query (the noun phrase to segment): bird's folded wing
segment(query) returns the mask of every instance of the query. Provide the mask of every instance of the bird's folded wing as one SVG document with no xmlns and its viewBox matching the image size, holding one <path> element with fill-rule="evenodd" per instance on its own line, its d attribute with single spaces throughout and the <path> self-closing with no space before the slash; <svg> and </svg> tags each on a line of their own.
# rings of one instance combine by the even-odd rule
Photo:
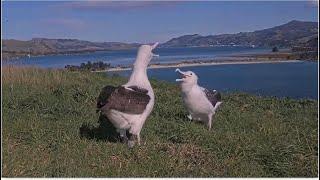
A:
<svg viewBox="0 0 320 180">
<path fill-rule="evenodd" d="M 207 98 L 213 106 L 214 108 L 216 104 L 216 103 L 220 101 L 221 101 L 221 95 L 218 91 L 214 90 L 209 90 L 204 88 L 202 89 L 206 95 Z"/>
<path fill-rule="evenodd" d="M 127 87 L 137 92 L 144 93 L 142 94 L 147 94 L 148 92 L 148 90 L 142 88 L 137 86 L 131 86 Z"/>
<path fill-rule="evenodd" d="M 102 111 L 111 109 L 119 111 L 124 113 L 131 114 L 139 114 L 143 113 L 146 108 L 146 107 L 150 100 L 150 96 L 146 94 L 149 91 L 142 88 L 136 87 L 128 89 L 122 86 L 118 86 L 120 87 L 115 88 L 113 92 L 109 95 L 105 102 L 106 102 L 104 106 L 101 109 Z"/>
<path fill-rule="evenodd" d="M 99 109 L 101 108 L 108 103 L 108 99 L 115 90 L 118 87 L 110 86 L 105 86 L 101 91 L 98 97 L 97 102 L 97 108 Z"/>
</svg>

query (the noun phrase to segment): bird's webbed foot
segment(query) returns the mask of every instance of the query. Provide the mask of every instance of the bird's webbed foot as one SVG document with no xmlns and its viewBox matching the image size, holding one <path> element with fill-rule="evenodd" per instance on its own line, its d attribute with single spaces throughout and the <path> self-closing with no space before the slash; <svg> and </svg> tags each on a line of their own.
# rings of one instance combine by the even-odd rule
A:
<svg viewBox="0 0 320 180">
<path fill-rule="evenodd" d="M 128 143 L 128 137 L 126 136 L 120 136 L 120 139 L 121 143 L 125 143 L 124 144 Z"/>
<path fill-rule="evenodd" d="M 116 130 L 120 133 L 120 142 L 125 143 L 129 142 L 128 141 L 128 138 L 126 134 L 127 134 L 126 131 L 127 130 L 120 129 Z"/>
<path fill-rule="evenodd" d="M 128 143 L 128 147 L 131 148 L 133 148 L 135 144 L 135 140 L 136 142 L 138 140 L 138 136 L 133 134 L 129 133 Z"/>
<path fill-rule="evenodd" d="M 188 116 L 187 114 L 187 117 L 191 122 L 193 118 L 192 117 L 190 113 Z"/>
</svg>

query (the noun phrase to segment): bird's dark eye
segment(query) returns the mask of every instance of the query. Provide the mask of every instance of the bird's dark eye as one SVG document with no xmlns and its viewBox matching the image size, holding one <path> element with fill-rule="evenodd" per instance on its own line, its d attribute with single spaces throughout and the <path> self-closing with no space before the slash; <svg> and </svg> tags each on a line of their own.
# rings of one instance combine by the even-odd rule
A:
<svg viewBox="0 0 320 180">
<path fill-rule="evenodd" d="M 193 75 L 193 73 L 190 74 Z"/>
</svg>

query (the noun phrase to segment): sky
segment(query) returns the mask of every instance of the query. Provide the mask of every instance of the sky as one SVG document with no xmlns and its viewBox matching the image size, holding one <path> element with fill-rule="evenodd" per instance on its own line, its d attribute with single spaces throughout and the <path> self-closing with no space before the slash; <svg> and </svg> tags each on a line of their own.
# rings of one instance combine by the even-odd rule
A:
<svg viewBox="0 0 320 180">
<path fill-rule="evenodd" d="M 134 1 L 127 2 L 85 1 L 53 1 L 49 2 L 45 1 L 2 1 L 2 39 L 11 39 L 28 40 L 39 37 L 48 38 L 62 38 L 86 40 L 98 42 L 136 42 L 140 43 L 163 42 L 182 35 L 191 34 L 211 35 L 231 33 L 246 32 L 268 28 L 286 23 L 292 20 L 311 21 L 318 22 L 318 3 L 310 1 L 283 1 L 279 2 L 265 1 L 222 1 L 191 2 L 189 1 L 167 1 L 163 2 L 147 1 L 140 2 Z"/>
</svg>

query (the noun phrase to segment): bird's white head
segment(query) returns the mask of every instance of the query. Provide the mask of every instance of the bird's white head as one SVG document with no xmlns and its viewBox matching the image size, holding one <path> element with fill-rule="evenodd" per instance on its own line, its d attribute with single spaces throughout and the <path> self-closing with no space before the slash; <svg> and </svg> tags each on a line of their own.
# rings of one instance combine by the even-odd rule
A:
<svg viewBox="0 0 320 180">
<path fill-rule="evenodd" d="M 175 71 L 179 73 L 181 77 L 181 79 L 176 79 L 177 82 L 181 82 L 181 85 L 187 87 L 192 87 L 192 86 L 197 84 L 198 78 L 196 74 L 194 72 L 190 71 L 185 71 L 185 72 L 180 70 L 180 69 L 177 68 Z"/>
<path fill-rule="evenodd" d="M 151 51 L 153 50 L 157 47 L 159 43 L 158 42 L 152 45 L 141 45 L 138 50 L 136 61 L 135 60 L 134 67 L 137 68 L 147 68 L 147 67 L 149 63 L 153 57 L 157 57 L 160 55 L 156 55 Z"/>
</svg>

